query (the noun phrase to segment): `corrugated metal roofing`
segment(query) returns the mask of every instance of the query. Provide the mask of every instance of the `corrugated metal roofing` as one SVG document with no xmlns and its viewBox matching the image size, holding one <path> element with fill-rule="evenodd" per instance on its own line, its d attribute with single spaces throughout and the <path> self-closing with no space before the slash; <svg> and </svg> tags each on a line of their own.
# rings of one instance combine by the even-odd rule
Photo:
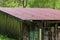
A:
<svg viewBox="0 0 60 40">
<path fill-rule="evenodd" d="M 47 8 L 0 8 L 0 10 L 9 14 L 23 20 L 60 20 L 60 10 L 58 10 Z"/>
</svg>

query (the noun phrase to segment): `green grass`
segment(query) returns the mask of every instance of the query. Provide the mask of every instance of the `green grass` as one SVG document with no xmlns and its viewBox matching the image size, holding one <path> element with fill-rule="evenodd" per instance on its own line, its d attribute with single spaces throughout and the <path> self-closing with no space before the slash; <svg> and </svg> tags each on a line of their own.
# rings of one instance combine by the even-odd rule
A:
<svg viewBox="0 0 60 40">
<path fill-rule="evenodd" d="M 16 40 L 12 38 L 9 38 L 6 36 L 0 35 L 0 40 Z"/>
<path fill-rule="evenodd" d="M 60 28 L 60 26 L 57 27 Z"/>
</svg>

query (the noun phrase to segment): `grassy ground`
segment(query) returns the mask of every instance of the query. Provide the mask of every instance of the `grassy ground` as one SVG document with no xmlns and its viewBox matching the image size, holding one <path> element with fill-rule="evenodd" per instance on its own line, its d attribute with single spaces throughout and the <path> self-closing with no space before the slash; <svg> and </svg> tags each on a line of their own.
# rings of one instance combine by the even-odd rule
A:
<svg viewBox="0 0 60 40">
<path fill-rule="evenodd" d="M 9 38 L 6 36 L 0 35 L 0 40 L 16 40 L 12 38 Z"/>
</svg>

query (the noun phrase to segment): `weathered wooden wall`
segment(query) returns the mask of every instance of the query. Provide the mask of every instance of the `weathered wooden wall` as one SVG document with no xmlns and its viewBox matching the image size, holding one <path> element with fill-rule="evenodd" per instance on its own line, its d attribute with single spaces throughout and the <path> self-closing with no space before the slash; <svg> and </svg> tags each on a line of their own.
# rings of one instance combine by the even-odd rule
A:
<svg viewBox="0 0 60 40">
<path fill-rule="evenodd" d="M 5 13 L 1 11 L 0 12 L 0 34 L 8 35 L 12 37 L 18 38 L 19 36 L 21 39 L 20 35 L 22 31 L 22 20 L 20 20 L 12 16 Z"/>
</svg>

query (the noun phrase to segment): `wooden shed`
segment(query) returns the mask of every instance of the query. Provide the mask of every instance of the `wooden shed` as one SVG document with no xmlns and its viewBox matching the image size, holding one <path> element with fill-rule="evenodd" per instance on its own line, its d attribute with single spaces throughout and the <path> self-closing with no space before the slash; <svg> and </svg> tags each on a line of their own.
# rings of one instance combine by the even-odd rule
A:
<svg viewBox="0 0 60 40">
<path fill-rule="evenodd" d="M 17 38 L 19 40 L 59 40 L 60 36 L 59 37 L 60 34 L 60 30 L 59 32 L 60 28 L 59 30 L 60 22 L 60 10 L 58 10 L 47 8 L 0 8 L 0 34 L 7 35 L 7 36 Z"/>
</svg>

